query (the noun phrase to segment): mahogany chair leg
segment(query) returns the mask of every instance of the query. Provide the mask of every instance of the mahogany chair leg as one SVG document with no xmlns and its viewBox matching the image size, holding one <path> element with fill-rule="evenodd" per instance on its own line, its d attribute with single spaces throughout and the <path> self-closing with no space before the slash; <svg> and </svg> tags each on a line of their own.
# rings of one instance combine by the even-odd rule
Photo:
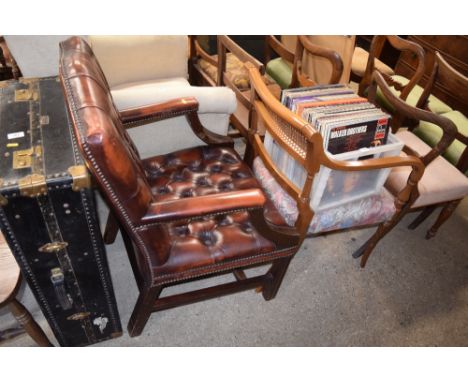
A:
<svg viewBox="0 0 468 382">
<path fill-rule="evenodd" d="M 437 232 L 440 227 L 453 213 L 461 201 L 461 200 L 462 199 L 449 202 L 445 204 L 436 221 L 433 225 L 428 231 L 426 235 L 426 239 L 429 239 L 435 236 Z"/>
<path fill-rule="evenodd" d="M 247 139 L 245 151 L 243 159 L 246 164 L 251 168 L 253 167 L 254 153 L 254 151 L 252 146 Z"/>
<path fill-rule="evenodd" d="M 35 342 L 40 346 L 49 347 L 53 346 L 43 331 L 37 323 L 33 318 L 27 309 L 18 301 L 18 300 L 14 299 L 9 302 L 8 306 L 10 310 L 15 318 Z"/>
<path fill-rule="evenodd" d="M 119 224 L 117 220 L 112 212 L 109 212 L 103 237 L 104 241 L 105 244 L 109 245 L 114 243 L 118 232 L 119 230 Z"/>
<path fill-rule="evenodd" d="M 130 337 L 134 337 L 139 336 L 142 332 L 150 316 L 153 311 L 154 302 L 159 296 L 163 288 L 161 287 L 154 287 L 146 290 L 141 291 L 134 309 L 128 324 L 128 332 Z"/>
<path fill-rule="evenodd" d="M 262 295 L 267 302 L 275 297 L 279 289 L 292 257 L 279 259 L 274 261 L 270 269 L 267 274 L 272 277 L 267 281 L 262 290 Z"/>
<path fill-rule="evenodd" d="M 436 208 L 436 206 L 432 205 L 434 206 L 429 206 L 423 209 L 423 210 L 416 218 L 408 227 L 410 230 L 414 230 L 415 229 L 424 221 L 429 217 Z"/>
<path fill-rule="evenodd" d="M 394 215 L 392 219 L 379 225 L 376 231 L 367 242 L 358 249 L 352 256 L 355 258 L 361 257 L 361 261 L 360 264 L 361 268 L 364 268 L 370 255 L 375 247 L 382 238 L 399 222 L 409 209 L 410 203 L 408 203 L 402 210 Z"/>
</svg>

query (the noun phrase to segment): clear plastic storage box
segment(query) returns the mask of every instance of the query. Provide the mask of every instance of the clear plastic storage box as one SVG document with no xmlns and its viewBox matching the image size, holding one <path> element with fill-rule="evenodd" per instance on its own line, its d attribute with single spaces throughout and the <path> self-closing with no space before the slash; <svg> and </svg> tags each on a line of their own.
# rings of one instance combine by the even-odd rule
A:
<svg viewBox="0 0 468 382">
<path fill-rule="evenodd" d="M 380 192 L 391 170 L 390 168 L 361 171 L 338 171 L 322 166 L 319 172 L 315 177 L 312 189 L 311 207 L 314 211 L 318 211 L 354 201 Z M 306 175 L 304 168 L 296 163 L 294 159 L 287 154 L 267 133 L 265 137 L 265 146 L 273 161 L 278 167 L 297 187 L 302 188 L 305 181 Z M 386 144 L 381 146 L 366 148 L 335 155 L 327 153 L 330 157 L 339 160 L 346 160 L 346 161 L 399 156 L 404 144 L 394 135 L 390 133 Z"/>
</svg>

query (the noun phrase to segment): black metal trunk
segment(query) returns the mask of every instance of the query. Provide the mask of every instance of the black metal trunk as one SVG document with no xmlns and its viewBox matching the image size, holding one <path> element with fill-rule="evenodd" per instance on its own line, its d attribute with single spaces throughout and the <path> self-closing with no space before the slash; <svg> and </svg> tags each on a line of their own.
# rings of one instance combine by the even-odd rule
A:
<svg viewBox="0 0 468 382">
<path fill-rule="evenodd" d="M 97 216 L 93 191 L 90 186 L 90 178 L 75 142 L 58 77 L 0 82 L 0 227 L 21 269 L 60 345 L 65 346 L 88 345 L 121 335 L 121 326 Z"/>
</svg>

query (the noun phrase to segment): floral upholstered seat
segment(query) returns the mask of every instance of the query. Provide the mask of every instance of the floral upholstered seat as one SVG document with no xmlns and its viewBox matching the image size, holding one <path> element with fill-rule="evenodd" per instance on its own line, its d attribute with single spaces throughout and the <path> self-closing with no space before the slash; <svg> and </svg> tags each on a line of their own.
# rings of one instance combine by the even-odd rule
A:
<svg viewBox="0 0 468 382">
<path fill-rule="evenodd" d="M 377 224 L 390 219 L 395 213 L 394 199 L 390 193 L 383 188 L 380 193 L 333 207 L 328 208 L 315 212 L 308 230 L 308 234 L 315 234 L 328 231 L 338 230 L 361 226 Z M 270 173 L 263 163 L 259 156 L 254 161 L 253 169 L 256 176 L 265 192 L 288 225 L 294 226 L 298 216 L 298 209 L 295 201 L 278 183 Z"/>
</svg>

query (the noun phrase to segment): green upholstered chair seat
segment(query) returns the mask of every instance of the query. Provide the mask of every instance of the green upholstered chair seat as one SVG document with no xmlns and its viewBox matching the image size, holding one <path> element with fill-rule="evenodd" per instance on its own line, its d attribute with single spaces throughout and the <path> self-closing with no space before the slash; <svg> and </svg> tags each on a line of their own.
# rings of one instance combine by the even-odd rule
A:
<svg viewBox="0 0 468 382">
<path fill-rule="evenodd" d="M 417 128 L 414 131 L 415 134 L 430 146 L 433 147 L 439 142 L 442 136 L 442 129 L 438 126 L 429 122 L 421 121 Z M 442 114 L 442 116 L 446 117 L 452 121 L 456 125 L 459 132 L 463 135 L 468 136 L 468 118 L 458 111 L 452 111 Z M 462 142 L 455 140 L 448 148 L 443 155 L 446 159 L 454 165 L 457 164 L 466 146 Z"/>
<path fill-rule="evenodd" d="M 266 72 L 270 77 L 274 79 L 279 86 L 283 89 L 285 89 L 289 87 L 291 83 L 292 77 L 292 65 L 285 60 L 280 57 L 268 62 L 266 68 Z"/>
<path fill-rule="evenodd" d="M 446 113 L 452 111 L 452 108 L 436 97 L 430 94 L 428 101 L 428 106 L 429 110 L 437 114 L 441 114 Z M 423 87 L 416 85 L 410 93 L 407 98 L 406 102 L 412 106 L 416 106 L 417 103 L 423 91 Z M 377 101 L 381 105 L 386 109 L 391 112 L 393 111 L 393 107 L 388 103 L 379 87 L 376 94 Z M 404 86 L 410 81 L 406 78 L 399 75 L 393 75 L 392 78 Z M 400 91 L 398 91 L 394 88 L 390 87 L 391 91 L 397 96 L 400 96 Z"/>
</svg>

